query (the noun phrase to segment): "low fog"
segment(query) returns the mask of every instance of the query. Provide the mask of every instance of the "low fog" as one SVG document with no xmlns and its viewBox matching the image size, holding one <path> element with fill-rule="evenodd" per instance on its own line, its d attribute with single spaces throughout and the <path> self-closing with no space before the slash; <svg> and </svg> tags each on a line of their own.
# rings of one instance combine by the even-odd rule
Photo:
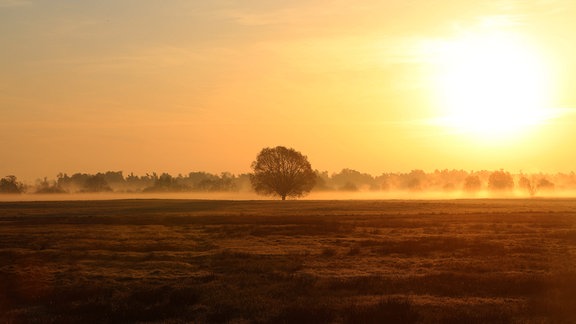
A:
<svg viewBox="0 0 576 324">
<path fill-rule="evenodd" d="M 576 197 L 576 176 L 575 172 L 550 174 L 542 173 L 513 173 L 503 170 L 486 171 L 442 170 L 427 173 L 422 170 L 415 170 L 405 173 L 386 173 L 376 176 L 350 169 L 345 169 L 331 174 L 326 171 L 316 171 L 316 184 L 310 193 L 297 199 L 314 200 L 369 200 L 392 199 L 410 200 L 435 199 L 516 198 L 559 198 Z M 256 194 L 252 188 L 249 174 L 236 175 L 229 173 L 214 174 L 203 172 L 192 172 L 175 176 L 165 173 L 160 174 L 154 173 L 143 175 L 125 174 L 121 171 L 107 171 L 95 174 L 77 173 L 70 175 L 63 173 L 58 174 L 55 179 L 45 178 L 39 179 L 33 184 L 20 182 L 16 176 L 6 176 L 0 180 L 0 201 L 77 200 L 138 199 L 204 199 L 227 200 L 260 200 L 277 199 L 277 197 L 263 196 Z"/>
</svg>

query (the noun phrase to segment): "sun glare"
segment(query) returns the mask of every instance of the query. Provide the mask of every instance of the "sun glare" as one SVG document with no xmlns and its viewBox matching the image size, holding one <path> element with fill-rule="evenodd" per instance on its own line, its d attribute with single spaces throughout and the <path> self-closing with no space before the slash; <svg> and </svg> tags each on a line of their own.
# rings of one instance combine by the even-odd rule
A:
<svg viewBox="0 0 576 324">
<path fill-rule="evenodd" d="M 502 32 L 498 33 L 493 32 L 484 34 L 465 35 L 442 44 L 439 50 L 438 70 L 434 81 L 443 116 L 441 120 L 444 125 L 460 133 L 465 133 L 484 140 L 501 140 L 512 135 L 519 135 L 544 122 L 547 118 L 547 109 L 550 99 L 550 82 L 544 59 L 539 55 L 538 51 L 517 35 Z"/>
</svg>

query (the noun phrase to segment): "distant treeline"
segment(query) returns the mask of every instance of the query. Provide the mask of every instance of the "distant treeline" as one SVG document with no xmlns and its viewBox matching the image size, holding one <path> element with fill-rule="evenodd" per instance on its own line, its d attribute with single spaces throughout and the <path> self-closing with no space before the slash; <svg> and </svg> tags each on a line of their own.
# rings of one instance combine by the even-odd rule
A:
<svg viewBox="0 0 576 324">
<path fill-rule="evenodd" d="M 237 176 L 230 173 L 212 174 L 204 172 L 191 172 L 187 175 L 173 176 L 167 173 L 158 174 L 154 173 L 138 176 L 132 173 L 126 176 L 120 171 L 108 171 L 108 172 L 93 174 L 77 173 L 70 176 L 64 173 L 58 174 L 56 180 L 50 180 L 46 178 L 37 182 L 32 191 L 38 193 L 83 193 L 106 192 L 123 192 L 127 193 L 142 192 L 229 192 L 245 190 L 249 190 L 250 185 L 248 173 Z"/>
<path fill-rule="evenodd" d="M 574 172 L 568 173 L 546 174 L 542 173 L 534 174 L 519 173 L 513 174 L 504 170 L 489 171 L 485 170 L 480 171 L 450 170 L 436 170 L 428 174 L 422 170 L 413 170 L 407 173 L 385 173 L 375 177 L 369 174 L 349 169 L 344 169 L 340 172 L 331 175 L 326 172 L 318 173 L 319 180 L 315 189 L 320 190 L 361 191 L 396 191 L 419 192 L 452 192 L 461 191 L 472 193 L 483 191 L 498 191 L 503 192 L 517 190 L 523 191 L 534 196 L 538 191 L 569 190 L 576 190 L 576 176 Z"/>
<path fill-rule="evenodd" d="M 542 173 L 534 174 L 519 173 L 513 174 L 503 170 L 490 171 L 436 170 L 430 174 L 418 169 L 407 173 L 386 173 L 376 176 L 350 169 L 344 169 L 340 172 L 331 174 L 326 171 L 316 171 L 317 181 L 314 191 L 395 191 L 418 192 L 449 192 L 462 191 L 473 193 L 486 190 L 491 191 L 506 191 L 519 190 L 531 195 L 546 191 L 576 190 L 576 176 L 574 172 L 566 173 L 546 174 Z M 205 172 L 192 172 L 175 176 L 165 173 L 159 174 L 155 173 L 138 176 L 131 173 L 125 176 L 122 171 L 108 171 L 95 174 L 77 173 L 70 175 L 61 172 L 55 179 L 44 178 L 36 181 L 35 185 L 26 185 L 18 181 L 16 176 L 6 176 L 0 180 L 0 193 L 37 193 L 41 194 L 56 193 L 83 193 L 106 192 L 131 193 L 176 192 L 235 192 L 252 190 L 249 174 L 236 175 L 229 173 L 213 174 Z"/>
</svg>

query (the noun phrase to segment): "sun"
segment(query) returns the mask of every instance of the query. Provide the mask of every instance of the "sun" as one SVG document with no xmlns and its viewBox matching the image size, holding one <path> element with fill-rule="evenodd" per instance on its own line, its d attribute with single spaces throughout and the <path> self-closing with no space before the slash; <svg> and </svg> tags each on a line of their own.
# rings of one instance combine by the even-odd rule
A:
<svg viewBox="0 0 576 324">
<path fill-rule="evenodd" d="M 438 70 L 434 81 L 440 108 L 443 116 L 440 121 L 450 129 L 482 139 L 493 140 L 500 140 L 513 135 L 519 135 L 544 122 L 547 117 L 547 108 L 550 98 L 550 79 L 543 58 L 534 47 L 517 35 L 501 32 L 492 32 L 477 34 L 467 34 L 444 43 L 438 51 Z"/>
</svg>

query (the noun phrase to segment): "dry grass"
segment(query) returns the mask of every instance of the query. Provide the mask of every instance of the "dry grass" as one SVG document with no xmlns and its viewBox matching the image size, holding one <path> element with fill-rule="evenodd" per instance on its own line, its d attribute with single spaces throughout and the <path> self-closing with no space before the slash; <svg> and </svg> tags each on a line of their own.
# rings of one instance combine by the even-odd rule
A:
<svg viewBox="0 0 576 324">
<path fill-rule="evenodd" d="M 378 201 L 238 201 L 134 200 L 0 203 L 0 317 L 8 323 L 124 322 L 275 323 L 575 323 L 576 316 L 576 200 L 526 200 Z"/>
</svg>

